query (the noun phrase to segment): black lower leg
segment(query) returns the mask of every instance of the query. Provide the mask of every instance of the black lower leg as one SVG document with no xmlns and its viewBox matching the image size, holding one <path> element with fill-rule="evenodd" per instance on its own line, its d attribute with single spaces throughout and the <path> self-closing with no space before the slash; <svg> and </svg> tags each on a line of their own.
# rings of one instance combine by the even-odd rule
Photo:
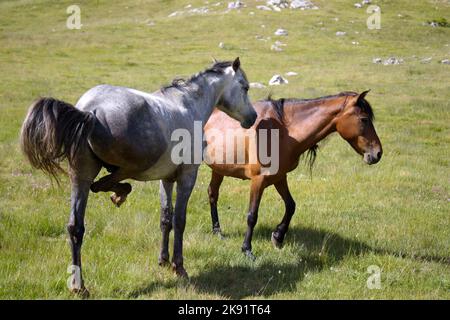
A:
<svg viewBox="0 0 450 320">
<path fill-rule="evenodd" d="M 160 216 L 160 227 L 162 235 L 162 239 L 161 244 L 159 258 L 158 260 L 160 265 L 165 265 L 169 264 L 169 239 L 170 231 L 172 230 L 173 218 L 172 194 L 173 190 L 173 183 L 168 181 L 162 180 L 160 183 L 160 203 L 161 207 Z"/>
<path fill-rule="evenodd" d="M 252 252 L 252 245 L 251 243 L 254 229 L 256 225 L 258 218 L 258 214 L 259 206 L 263 192 L 264 188 L 263 182 L 263 178 L 259 178 L 252 181 L 251 191 L 250 196 L 250 202 L 249 209 L 247 217 L 247 229 L 242 247 L 242 251 L 250 258 L 254 261 L 255 257 Z"/>
<path fill-rule="evenodd" d="M 161 208 L 160 227 L 162 234 L 161 248 L 159 258 L 159 265 L 165 265 L 169 263 L 169 236 L 172 229 L 172 225 L 173 215 L 172 210 L 168 208 Z"/>
<path fill-rule="evenodd" d="M 280 224 L 278 224 L 274 232 L 273 233 L 273 237 L 280 243 L 282 243 L 288 230 L 291 219 L 295 211 L 295 203 L 292 199 L 292 202 L 286 203 L 286 210 L 283 218 Z"/>
<path fill-rule="evenodd" d="M 218 213 L 217 206 L 219 196 L 219 192 L 220 186 L 223 180 L 223 176 L 217 174 L 213 171 L 210 183 L 208 189 L 208 194 L 210 205 L 210 210 L 212 225 L 212 229 L 214 234 L 221 234 L 221 230 Z"/>
<path fill-rule="evenodd" d="M 254 228 L 257 222 L 258 217 L 258 213 L 256 209 L 255 211 L 250 211 L 247 216 L 247 229 L 242 247 L 242 251 L 245 252 L 251 252 L 252 250 L 252 246 L 251 242 Z"/>
</svg>

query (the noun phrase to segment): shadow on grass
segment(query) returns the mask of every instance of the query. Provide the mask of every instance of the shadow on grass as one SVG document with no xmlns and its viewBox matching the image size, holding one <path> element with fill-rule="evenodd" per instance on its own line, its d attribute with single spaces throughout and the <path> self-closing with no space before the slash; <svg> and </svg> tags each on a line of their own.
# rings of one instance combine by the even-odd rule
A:
<svg viewBox="0 0 450 320">
<path fill-rule="evenodd" d="M 297 290 L 296 285 L 310 272 L 320 272 L 323 268 L 339 262 L 345 255 L 357 255 L 372 250 L 368 246 L 360 242 L 343 238 L 339 235 L 320 230 L 301 228 L 296 227 L 289 230 L 289 241 L 298 248 L 296 263 L 257 263 L 246 265 L 230 265 L 225 260 L 223 264 L 210 266 L 198 275 L 191 278 L 189 283 L 200 293 L 214 294 L 233 299 L 240 299 L 250 296 L 268 296 L 283 292 L 293 292 Z M 136 298 L 142 295 L 149 295 L 158 288 L 173 288 L 177 286 L 177 281 L 171 281 L 164 283 L 154 282 L 130 292 L 129 298 Z M 270 239 L 271 230 L 267 227 L 261 226 L 256 237 L 263 237 Z"/>
<path fill-rule="evenodd" d="M 339 263 L 346 256 L 356 256 L 371 253 L 382 255 L 392 255 L 397 257 L 422 261 L 431 261 L 449 265 L 450 260 L 448 257 L 428 256 L 422 256 L 393 252 L 382 249 L 373 248 L 362 242 L 344 238 L 337 234 L 322 230 L 298 227 L 292 227 L 285 242 L 297 248 L 297 258 L 295 263 L 259 263 L 239 265 L 229 265 L 227 260 L 220 264 L 210 266 L 198 275 L 190 278 L 189 284 L 199 293 L 213 294 L 232 299 L 240 299 L 253 296 L 267 297 L 278 293 L 298 291 L 296 287 L 309 272 L 319 272 Z M 129 294 L 129 298 L 136 298 L 142 295 L 149 295 L 158 288 L 173 289 L 180 285 L 177 280 L 162 283 L 154 282 L 137 289 Z M 272 231 L 268 226 L 261 225 L 255 234 L 255 238 L 269 239 Z"/>
</svg>

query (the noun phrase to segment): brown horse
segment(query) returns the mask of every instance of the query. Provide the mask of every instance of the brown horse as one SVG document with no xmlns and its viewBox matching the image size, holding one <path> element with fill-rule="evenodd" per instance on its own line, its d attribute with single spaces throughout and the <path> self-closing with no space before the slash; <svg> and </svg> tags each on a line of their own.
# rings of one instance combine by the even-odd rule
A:
<svg viewBox="0 0 450 320">
<path fill-rule="evenodd" d="M 217 162 L 207 163 L 213 170 L 208 192 L 211 209 L 213 232 L 222 236 L 218 217 L 217 206 L 220 186 L 225 176 L 251 180 L 251 187 L 249 207 L 247 218 L 248 226 L 242 249 L 245 254 L 253 259 L 251 241 L 254 228 L 257 222 L 259 205 L 265 188 L 273 184 L 285 203 L 285 213 L 283 219 L 272 234 L 272 242 L 277 248 L 281 247 L 291 219 L 295 210 L 295 203 L 289 190 L 286 175 L 298 166 L 300 156 L 306 151 L 310 150 L 313 164 L 317 143 L 330 134 L 336 131 L 361 155 L 367 164 L 376 164 L 382 156 L 382 147 L 373 125 L 374 115 L 371 107 L 365 98 L 368 91 L 359 94 L 352 92 L 344 92 L 336 95 L 307 100 L 293 99 L 282 99 L 275 101 L 271 99 L 255 102 L 254 107 L 258 114 L 255 124 L 249 129 L 245 130 L 240 127 L 238 122 L 228 117 L 223 112 L 216 110 L 209 119 L 205 127 L 205 133 L 207 145 L 205 156 L 217 159 L 217 152 L 227 153 L 228 144 L 219 145 L 221 140 L 213 138 L 213 130 L 217 137 L 217 131 L 225 136 L 230 129 L 236 130 L 238 139 L 234 143 L 241 137 L 256 135 L 262 129 L 272 130 L 278 129 L 279 141 L 265 140 L 267 144 L 279 142 L 278 172 L 267 174 L 259 158 L 253 163 L 248 160 L 251 154 L 250 143 L 246 142 L 242 144 L 245 150 L 246 158 L 241 164 L 224 164 Z M 261 144 L 261 139 L 256 138 L 258 149 Z"/>
</svg>

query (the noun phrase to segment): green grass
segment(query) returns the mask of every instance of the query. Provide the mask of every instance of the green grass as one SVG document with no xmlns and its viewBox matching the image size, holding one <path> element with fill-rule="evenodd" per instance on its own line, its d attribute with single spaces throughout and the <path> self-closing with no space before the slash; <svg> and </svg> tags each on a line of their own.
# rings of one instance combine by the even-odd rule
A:
<svg viewBox="0 0 450 320">
<path fill-rule="evenodd" d="M 375 166 L 366 166 L 345 141 L 335 135 L 323 143 L 311 179 L 304 164 L 288 176 L 291 190 L 297 202 L 297 210 L 282 250 L 273 249 L 269 235 L 284 213 L 282 202 L 272 187 L 268 189 L 263 199 L 253 244 L 256 262 L 249 261 L 239 252 L 246 225 L 245 214 L 249 191 L 249 182 L 226 179 L 221 190 L 219 209 L 227 239 L 222 241 L 211 234 L 206 189 L 211 171 L 203 165 L 189 205 L 185 241 L 185 265 L 190 275 L 190 282 L 177 280 L 170 270 L 158 267 L 157 258 L 160 238 L 159 221 L 158 182 L 133 183 L 134 191 L 120 210 L 113 207 L 107 194 L 95 194 L 90 197 L 86 219 L 87 232 L 83 248 L 84 276 L 93 298 L 142 299 L 268 298 L 285 299 L 349 298 L 354 299 L 450 299 L 450 173 L 449 169 L 450 121 L 450 67 L 437 62 L 450 56 L 450 29 L 422 25 L 428 21 L 450 17 L 449 1 L 374 1 L 382 10 L 382 30 L 367 30 L 365 9 L 355 9 L 352 1 L 314 1 L 320 10 L 269 12 L 255 10 L 257 2 L 247 0 L 248 8 L 223 14 L 225 2 L 211 14 L 168 18 L 169 14 L 191 3 L 195 8 L 204 5 L 202 1 L 81 1 L 82 30 L 68 30 L 65 26 L 67 8 L 72 1 L 0 1 L 0 299 L 73 298 L 65 287 L 70 256 L 65 227 L 68 218 L 70 190 L 65 176 L 60 189 L 52 185 L 46 176 L 30 168 L 18 149 L 18 134 L 28 106 L 37 96 L 50 95 L 74 103 L 88 89 L 100 83 L 117 84 L 152 92 L 176 76 L 187 76 L 207 66 L 212 58 L 231 59 L 239 55 L 250 80 L 267 83 L 273 74 L 294 71 L 300 73 L 285 86 L 251 91 L 252 99 L 264 98 L 271 90 L 276 97 L 315 97 L 345 90 L 361 91 L 372 88 L 368 98 L 377 113 L 376 127 L 384 148 L 383 160 Z M 377 265 L 382 269 L 380 290 L 369 290 L 366 286 L 369 265 Z M 279 39 L 288 45 L 283 52 L 270 52 L 270 46 L 276 39 L 272 32 L 281 27 L 289 30 L 289 36 Z M 388 66 L 372 64 L 372 58 L 395 56 L 406 60 L 402 65 Z M 425 56 L 434 58 L 428 65 L 419 62 Z M 268 42 L 256 40 L 256 35 L 273 38 Z M 346 37 L 335 37 L 336 31 L 347 31 Z M 147 26 L 148 20 L 155 21 L 155 26 Z M 226 50 L 217 47 L 224 41 Z"/>
</svg>

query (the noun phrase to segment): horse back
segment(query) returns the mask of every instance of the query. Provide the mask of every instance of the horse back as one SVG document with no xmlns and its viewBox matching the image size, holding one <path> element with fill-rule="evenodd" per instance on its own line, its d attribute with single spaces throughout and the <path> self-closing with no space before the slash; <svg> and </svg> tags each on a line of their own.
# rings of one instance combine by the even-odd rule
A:
<svg viewBox="0 0 450 320">
<path fill-rule="evenodd" d="M 93 131 L 88 140 L 90 146 L 95 155 L 106 164 L 128 169 L 134 171 L 140 171 L 150 168 L 164 153 L 168 146 L 168 138 L 164 131 L 164 120 L 157 102 L 150 101 L 144 94 L 140 95 L 127 88 L 101 85 L 91 89 L 82 96 L 75 107 L 83 111 L 93 113 L 96 118 L 96 123 Z"/>
</svg>

